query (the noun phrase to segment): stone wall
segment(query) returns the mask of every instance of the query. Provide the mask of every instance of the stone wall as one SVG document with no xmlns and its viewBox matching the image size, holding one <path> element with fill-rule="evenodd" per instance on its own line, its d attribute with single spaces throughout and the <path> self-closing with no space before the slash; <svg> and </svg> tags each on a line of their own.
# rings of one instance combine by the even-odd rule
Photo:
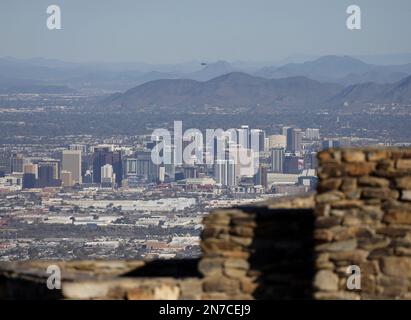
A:
<svg viewBox="0 0 411 320">
<path fill-rule="evenodd" d="M 253 207 L 244 207 L 228 210 L 217 210 L 204 219 L 204 230 L 202 234 L 201 245 L 203 255 L 199 263 L 199 269 L 204 277 L 203 289 L 207 298 L 216 299 L 297 299 L 312 298 L 313 257 L 313 199 L 309 197 L 287 201 L 274 201 Z"/>
<path fill-rule="evenodd" d="M 321 299 L 345 298 L 350 299 L 400 299 L 411 298 L 411 149 L 397 149 L 367 149 L 363 150 L 349 149 L 324 151 L 319 154 L 319 181 L 315 212 L 316 218 L 314 236 L 316 242 L 315 251 L 316 258 L 315 267 L 317 271 L 314 280 L 314 298 Z M 347 271 L 349 265 L 359 266 L 361 273 L 361 290 L 351 290 L 347 289 L 347 280 L 350 275 Z"/>
<path fill-rule="evenodd" d="M 198 260 L 176 260 L 164 261 L 158 260 L 153 262 L 133 261 L 30 261 L 6 263 L 0 263 L 0 299 L 72 299 L 93 300 L 97 299 L 134 300 L 193 300 L 202 299 L 202 279 L 197 273 Z M 47 278 L 51 275 L 46 272 L 49 265 L 57 265 L 61 271 L 61 290 L 57 289 L 51 290 L 47 288 Z"/>
</svg>

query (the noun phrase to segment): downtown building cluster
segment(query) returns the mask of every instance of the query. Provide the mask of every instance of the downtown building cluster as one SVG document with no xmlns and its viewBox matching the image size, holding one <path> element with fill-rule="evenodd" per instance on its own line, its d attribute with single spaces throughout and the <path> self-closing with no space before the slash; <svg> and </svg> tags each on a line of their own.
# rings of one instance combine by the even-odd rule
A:
<svg viewBox="0 0 411 320">
<path fill-rule="evenodd" d="M 93 146 L 82 144 L 72 144 L 55 157 L 32 157 L 28 154 L 18 153 L 11 154 L 9 168 L 0 169 L 0 186 L 18 190 L 53 187 L 73 188 L 92 187 L 105 189 L 134 188 L 146 185 L 168 185 L 182 187 L 189 189 L 217 189 L 223 192 L 246 193 L 281 193 L 292 194 L 314 189 L 316 184 L 316 152 L 320 149 L 338 146 L 336 141 L 320 139 L 319 129 L 309 129 L 303 130 L 293 127 L 283 127 L 280 133 L 268 135 L 262 130 L 244 125 L 234 131 L 234 140 L 231 136 L 215 137 L 211 142 L 212 148 L 204 148 L 200 153 L 194 150 L 182 164 L 175 161 L 175 145 L 164 145 L 161 154 L 168 152 L 172 155 L 170 163 L 154 163 L 153 158 L 153 151 L 162 141 L 160 137 L 144 136 L 143 142 L 136 146 L 126 146 L 119 144 L 105 144 Z M 193 139 L 183 139 L 182 144 L 183 149 L 193 143 Z M 211 157 L 213 161 L 210 163 L 203 160 Z M 312 147 L 313 142 L 317 142 L 317 147 Z M 245 163 L 240 159 L 248 159 Z"/>
</svg>

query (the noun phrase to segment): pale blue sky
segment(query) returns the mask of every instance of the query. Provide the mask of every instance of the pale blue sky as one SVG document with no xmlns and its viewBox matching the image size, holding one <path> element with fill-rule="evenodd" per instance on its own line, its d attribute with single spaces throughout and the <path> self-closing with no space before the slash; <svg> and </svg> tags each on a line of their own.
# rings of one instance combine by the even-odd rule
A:
<svg viewBox="0 0 411 320">
<path fill-rule="evenodd" d="M 162 63 L 173 63 L 194 60 L 220 60 L 276 61 L 293 54 L 321 55 L 326 54 L 347 54 L 351 55 L 411 52 L 411 0 L 216 0 L 18 0 L 0 0 L 0 55 L 27 58 L 38 56 L 73 61 L 139 62 Z M 350 31 L 345 28 L 346 9 L 351 3 L 361 6 L 363 27 L 362 31 Z M 61 5 L 63 30 L 49 31 L 46 27 L 46 7 L 52 4 Z"/>
</svg>

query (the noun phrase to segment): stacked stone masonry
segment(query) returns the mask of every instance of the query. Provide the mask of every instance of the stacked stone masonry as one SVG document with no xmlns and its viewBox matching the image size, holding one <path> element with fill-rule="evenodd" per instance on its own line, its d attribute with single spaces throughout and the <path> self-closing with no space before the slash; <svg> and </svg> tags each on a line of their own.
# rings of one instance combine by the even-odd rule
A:
<svg viewBox="0 0 411 320">
<path fill-rule="evenodd" d="M 314 278 L 314 298 L 322 299 L 411 299 L 411 149 L 379 149 L 375 148 L 362 150 L 356 149 L 330 150 L 319 153 L 319 180 L 315 214 L 316 218 L 314 236 L 316 242 L 315 251 L 316 259 L 315 264 L 316 274 Z M 361 290 L 351 290 L 347 288 L 347 281 L 350 274 L 346 271 L 349 265 L 359 266 L 361 274 Z"/>
<path fill-rule="evenodd" d="M 307 198 L 306 202 L 300 200 L 304 208 L 299 208 L 295 204 L 293 209 L 277 208 L 266 206 L 226 210 L 217 210 L 204 219 L 204 230 L 202 234 L 201 245 L 203 256 L 199 263 L 199 269 L 204 277 L 204 290 L 210 298 L 239 299 L 273 299 L 310 298 L 312 294 L 311 285 L 311 280 L 313 276 L 313 212 L 308 203 L 311 199 Z"/>
</svg>

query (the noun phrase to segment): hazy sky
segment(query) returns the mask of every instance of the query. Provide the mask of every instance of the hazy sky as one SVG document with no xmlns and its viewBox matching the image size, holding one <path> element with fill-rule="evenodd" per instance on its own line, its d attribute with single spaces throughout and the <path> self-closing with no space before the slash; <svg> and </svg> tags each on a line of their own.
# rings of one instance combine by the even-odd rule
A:
<svg viewBox="0 0 411 320">
<path fill-rule="evenodd" d="M 193 60 L 223 60 L 275 61 L 294 54 L 370 54 L 411 52 L 411 0 L 405 0 L 125 0 L 0 0 L 0 56 L 12 56 L 26 58 L 38 56 L 73 61 L 93 61 L 171 63 Z M 362 8 L 362 31 L 349 31 L 346 27 L 346 8 L 353 3 Z M 60 5 L 62 12 L 62 30 L 49 31 L 46 26 L 46 7 L 52 4 Z"/>
</svg>

